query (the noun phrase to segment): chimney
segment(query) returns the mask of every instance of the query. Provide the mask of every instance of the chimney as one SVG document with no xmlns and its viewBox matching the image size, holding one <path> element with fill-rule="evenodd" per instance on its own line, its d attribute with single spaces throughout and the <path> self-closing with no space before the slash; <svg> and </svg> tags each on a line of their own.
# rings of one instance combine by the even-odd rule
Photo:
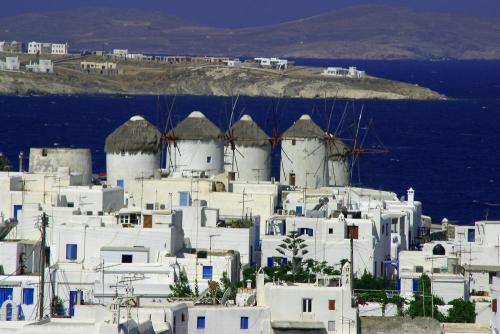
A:
<svg viewBox="0 0 500 334">
<path fill-rule="evenodd" d="M 415 192 L 413 188 L 409 188 L 411 189 L 408 189 L 407 194 L 407 200 L 408 204 L 413 205 L 414 203 L 414 196 Z"/>
<path fill-rule="evenodd" d="M 20 151 L 18 158 L 19 156 L 19 172 L 24 172 L 23 164 L 24 156 L 24 152 L 22 151 Z"/>
<path fill-rule="evenodd" d="M 264 306 L 265 304 L 265 292 L 264 290 L 265 286 L 265 282 L 264 277 L 265 279 L 265 274 L 263 270 L 263 268 L 260 268 L 256 276 L 256 296 L 257 306 Z"/>
</svg>

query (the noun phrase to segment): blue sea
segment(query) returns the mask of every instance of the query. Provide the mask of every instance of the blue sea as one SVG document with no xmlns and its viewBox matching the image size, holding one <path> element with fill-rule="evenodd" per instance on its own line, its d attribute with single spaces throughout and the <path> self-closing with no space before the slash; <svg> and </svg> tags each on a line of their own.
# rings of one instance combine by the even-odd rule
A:
<svg viewBox="0 0 500 334">
<path fill-rule="evenodd" d="M 296 59 L 297 64 L 320 66 L 345 66 L 354 65 L 372 75 L 426 86 L 450 97 L 448 101 L 380 101 L 374 100 L 354 101 L 336 100 L 330 129 L 336 129 L 346 104 L 348 108 L 337 134 L 348 141 L 353 139 L 357 116 L 363 107 L 359 139 L 366 138 L 362 146 L 369 148 L 388 148 L 389 154 L 363 154 L 354 168 L 353 183 L 369 187 L 393 191 L 402 196 L 410 186 L 416 190 L 416 199 L 422 201 L 424 212 L 438 222 L 444 217 L 459 224 L 470 224 L 483 218 L 500 219 L 500 155 L 497 150 L 500 144 L 500 61 L 380 61 L 318 60 Z M 51 146 L 88 147 L 92 149 L 94 172 L 105 171 L 104 141 L 107 135 L 133 115 L 140 114 L 164 129 L 168 106 L 172 105 L 173 97 L 140 96 L 136 97 L 88 96 L 0 97 L 0 150 L 17 166 L 17 156 L 20 150 L 28 152 L 30 147 Z M 235 114 L 249 113 L 269 134 L 274 126 L 283 131 L 303 113 L 309 113 L 324 129 L 327 125 L 334 100 L 278 99 L 239 97 Z M 200 110 L 221 128 L 226 129 L 231 108 L 232 98 L 177 96 L 171 114 L 175 124 L 193 110 Z M 279 177 L 279 150 L 275 150 L 272 172 Z"/>
</svg>

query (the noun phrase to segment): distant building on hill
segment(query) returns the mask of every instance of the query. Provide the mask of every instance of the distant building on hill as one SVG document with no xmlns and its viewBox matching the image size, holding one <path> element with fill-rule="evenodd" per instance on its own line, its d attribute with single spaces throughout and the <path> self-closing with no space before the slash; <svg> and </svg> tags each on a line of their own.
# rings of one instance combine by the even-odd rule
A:
<svg viewBox="0 0 500 334">
<path fill-rule="evenodd" d="M 120 72 L 118 72 L 117 64 L 113 62 L 92 62 L 84 61 L 80 63 L 80 70 L 89 73 L 111 74 L 115 74 Z"/>
<path fill-rule="evenodd" d="M 355 78 L 361 78 L 366 76 L 366 72 L 364 71 L 357 70 L 357 68 L 352 66 L 348 68 L 336 67 L 329 67 L 324 70 L 322 74 L 328 76 L 336 77 Z"/>
<path fill-rule="evenodd" d="M 51 60 L 44 59 L 40 59 L 38 63 L 31 63 L 26 65 L 26 70 L 30 72 L 37 73 L 53 73 L 54 69 L 53 64 Z"/>
<path fill-rule="evenodd" d="M 27 54 L 46 54 L 63 55 L 68 54 L 69 47 L 67 43 L 45 43 L 33 41 L 28 43 Z"/>
<path fill-rule="evenodd" d="M 0 70 L 7 71 L 19 71 L 20 69 L 20 62 L 18 57 L 17 56 L 15 57 L 6 57 L 5 61 L 0 60 Z"/>
<path fill-rule="evenodd" d="M 3 41 L 1 42 L 0 43 L 0 52 L 11 53 L 22 53 L 24 50 L 25 43 L 14 41 Z"/>
</svg>

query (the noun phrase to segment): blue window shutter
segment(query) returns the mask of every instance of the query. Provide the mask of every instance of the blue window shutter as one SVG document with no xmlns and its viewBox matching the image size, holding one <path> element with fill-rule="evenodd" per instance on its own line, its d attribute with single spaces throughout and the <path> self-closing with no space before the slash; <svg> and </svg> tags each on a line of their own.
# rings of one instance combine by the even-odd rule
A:
<svg viewBox="0 0 500 334">
<path fill-rule="evenodd" d="M 213 266 L 203 266 L 203 272 L 202 270 L 203 279 L 212 279 Z"/>
<path fill-rule="evenodd" d="M 308 236 L 312 237 L 313 235 L 313 229 L 312 228 L 308 228 L 307 231 Z"/>
<path fill-rule="evenodd" d="M 286 265 L 287 263 L 288 265 L 288 258 L 284 257 L 282 259 L 282 264 Z"/>
<path fill-rule="evenodd" d="M 414 278 L 413 281 L 413 292 L 418 292 L 419 290 L 419 280 L 418 278 Z"/>
<path fill-rule="evenodd" d="M 7 300 L 12 300 L 13 296 L 13 288 L 0 288 L 0 305 L 1 305 Z"/>
<path fill-rule="evenodd" d="M 117 187 L 119 187 L 123 189 L 124 187 L 124 181 L 123 179 L 119 179 L 118 181 L 117 179 Z"/>
<path fill-rule="evenodd" d="M 204 316 L 200 316 L 198 317 L 197 318 L 197 329 L 204 329 L 205 327 L 205 318 Z"/>
<path fill-rule="evenodd" d="M 13 306 L 12 304 L 7 304 L 6 309 L 6 319 L 7 321 L 11 321 L 12 320 Z"/>
<path fill-rule="evenodd" d="M 77 245 L 75 244 L 66 244 L 66 259 L 69 260 L 76 260 L 77 258 Z"/>
<path fill-rule="evenodd" d="M 268 257 L 267 260 L 267 267 L 268 267 L 272 268 L 273 266 L 273 257 Z"/>
<path fill-rule="evenodd" d="M 182 206 L 189 206 L 190 203 L 189 198 L 189 192 L 179 192 L 179 205 Z"/>
<path fill-rule="evenodd" d="M 34 301 L 34 288 L 23 288 L 23 304 L 26 305 L 32 305 Z"/>
<path fill-rule="evenodd" d="M 302 213 L 302 206 L 296 206 L 296 213 L 297 215 L 301 215 Z"/>
<path fill-rule="evenodd" d="M 240 329 L 248 329 L 248 317 L 241 317 L 240 320 Z"/>
</svg>

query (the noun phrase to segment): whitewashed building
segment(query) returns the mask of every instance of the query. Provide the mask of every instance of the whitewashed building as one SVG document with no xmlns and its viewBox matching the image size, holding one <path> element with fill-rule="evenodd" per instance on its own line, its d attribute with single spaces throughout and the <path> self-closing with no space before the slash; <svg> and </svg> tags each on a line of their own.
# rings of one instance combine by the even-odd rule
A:
<svg viewBox="0 0 500 334">
<path fill-rule="evenodd" d="M 134 116 L 110 134 L 106 139 L 105 149 L 106 155 L 107 185 L 121 187 L 127 190 L 131 181 L 138 178 L 143 179 L 153 177 L 160 167 L 160 148 L 161 134 L 156 127 L 141 116 Z"/>
<path fill-rule="evenodd" d="M 20 62 L 18 57 L 17 56 L 15 57 L 6 57 L 4 62 L 0 60 L 0 70 L 7 71 L 19 71 L 20 69 Z"/>
<path fill-rule="evenodd" d="M 41 59 L 36 63 L 31 63 L 26 65 L 26 70 L 30 72 L 37 73 L 53 73 L 54 69 L 52 61 L 47 59 Z"/>
<path fill-rule="evenodd" d="M 231 180 L 248 181 L 269 181 L 271 176 L 271 151 L 272 149 L 270 139 L 267 135 L 249 115 L 243 115 L 240 120 L 233 125 L 227 132 L 226 136 L 225 167 L 226 171 L 230 173 Z"/>
<path fill-rule="evenodd" d="M 171 172 L 175 175 L 181 175 L 210 176 L 219 174 L 224 171 L 224 135 L 218 127 L 213 123 L 202 113 L 198 111 L 194 111 L 166 135 L 169 142 L 169 156 L 168 158 Z"/>
<path fill-rule="evenodd" d="M 327 149 L 325 143 L 325 132 L 313 121 L 309 115 L 302 115 L 291 127 L 282 134 L 281 146 L 282 152 L 281 157 L 280 180 L 281 184 L 292 186 L 307 188 L 318 188 L 328 185 L 328 176 Z"/>
<path fill-rule="evenodd" d="M 322 74 L 326 76 L 336 77 L 351 78 L 355 78 L 357 79 L 365 77 L 366 75 L 365 71 L 363 71 L 357 70 L 357 68 L 353 66 L 352 66 L 348 68 L 336 67 L 329 67 L 324 70 Z"/>
</svg>

